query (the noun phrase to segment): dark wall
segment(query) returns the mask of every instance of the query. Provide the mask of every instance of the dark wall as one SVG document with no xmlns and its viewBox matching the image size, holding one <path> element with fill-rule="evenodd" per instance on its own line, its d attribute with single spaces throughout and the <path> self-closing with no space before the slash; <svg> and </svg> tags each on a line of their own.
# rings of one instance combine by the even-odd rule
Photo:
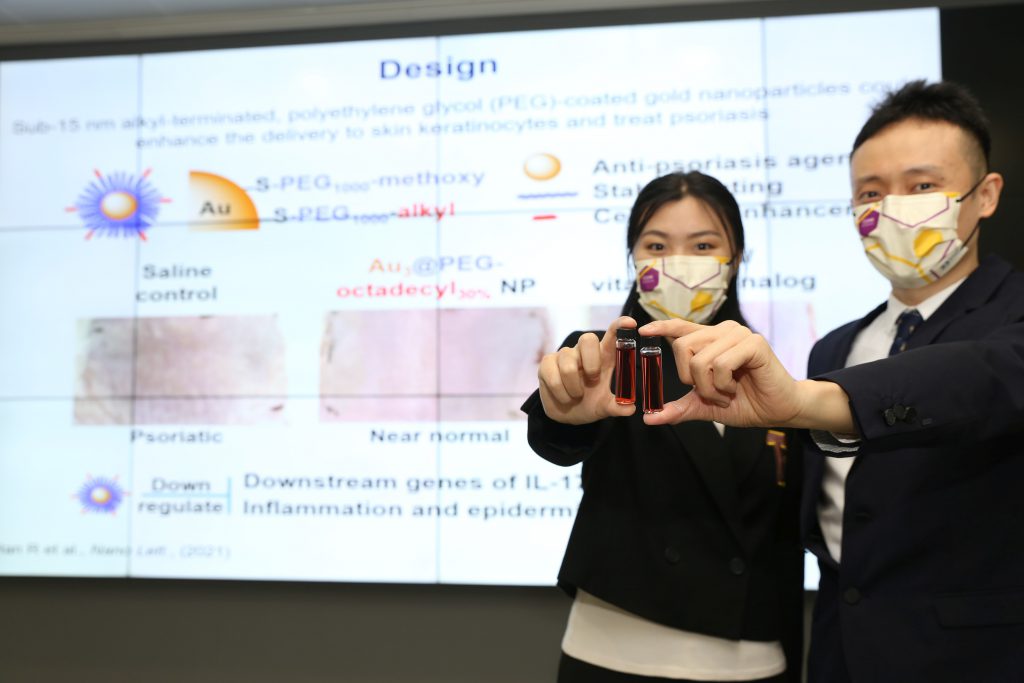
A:
<svg viewBox="0 0 1024 683">
<path fill-rule="evenodd" d="M 556 589 L 479 587 L 126 580 L 10 580 L 0 581 L 0 679 L 5 683 L 110 683 L 128 681 L 143 683 L 308 683 L 328 681 L 379 683 L 400 681 L 502 683 L 553 681 L 569 600 Z"/>
<path fill-rule="evenodd" d="M 1024 53 L 1019 28 L 1024 20 L 1024 4 L 988 8 L 943 10 L 941 16 L 942 61 L 944 78 L 966 84 L 980 100 L 989 115 L 993 136 L 992 170 L 1002 173 L 1006 183 L 1000 206 L 996 214 L 982 226 L 981 253 L 998 253 L 1024 271 L 1024 139 L 1024 128 L 1021 124 L 1024 106 L 1024 82 L 1019 69 L 1024 60 Z"/>
</svg>

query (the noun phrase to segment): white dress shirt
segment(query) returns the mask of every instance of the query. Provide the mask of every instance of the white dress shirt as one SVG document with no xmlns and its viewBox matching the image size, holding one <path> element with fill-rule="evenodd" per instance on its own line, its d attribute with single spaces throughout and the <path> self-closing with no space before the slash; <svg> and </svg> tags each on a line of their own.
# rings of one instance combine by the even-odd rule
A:
<svg viewBox="0 0 1024 683">
<path fill-rule="evenodd" d="M 923 320 L 927 320 L 965 280 L 961 279 L 915 306 L 908 306 L 890 294 L 886 309 L 858 333 L 852 345 L 845 367 L 849 367 L 886 358 L 897 333 L 897 319 L 904 311 L 914 308 L 921 314 Z M 825 458 L 820 500 L 818 504 L 818 521 L 830 555 L 839 563 L 841 559 L 842 525 L 845 502 L 845 483 L 857 456 Z M 819 432 L 812 432 L 812 437 L 823 450 L 837 453 L 857 451 L 858 441 Z"/>
</svg>

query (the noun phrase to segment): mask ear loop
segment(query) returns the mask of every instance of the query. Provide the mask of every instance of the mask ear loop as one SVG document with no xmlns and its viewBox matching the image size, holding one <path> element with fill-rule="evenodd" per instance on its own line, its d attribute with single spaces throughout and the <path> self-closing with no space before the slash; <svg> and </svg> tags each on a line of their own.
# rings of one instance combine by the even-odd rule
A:
<svg viewBox="0 0 1024 683">
<path fill-rule="evenodd" d="M 960 203 L 972 194 L 984 181 L 987 178 L 988 172 L 983 177 L 976 182 L 964 195 L 954 200 L 958 203 Z M 980 227 L 980 219 L 969 234 L 966 240 L 964 240 L 963 245 L 961 249 L 966 250 L 967 247 L 971 240 L 977 232 Z"/>
<path fill-rule="evenodd" d="M 965 194 L 955 200 L 958 203 L 960 203 L 970 196 L 984 181 L 987 177 L 988 173 L 986 173 L 983 177 L 976 182 Z"/>
</svg>

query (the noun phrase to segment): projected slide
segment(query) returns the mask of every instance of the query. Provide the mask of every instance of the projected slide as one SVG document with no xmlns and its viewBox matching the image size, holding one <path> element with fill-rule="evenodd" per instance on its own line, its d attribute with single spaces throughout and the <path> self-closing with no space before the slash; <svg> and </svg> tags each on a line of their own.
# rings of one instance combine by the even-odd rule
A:
<svg viewBox="0 0 1024 683">
<path fill-rule="evenodd" d="M 872 102 L 907 79 L 940 76 L 937 10 L 910 11 L 549 31 L 0 63 L 0 464 L 0 574 L 513 584 L 552 584 L 580 497 L 580 470 L 552 467 L 529 451 L 519 406 L 536 385 L 536 363 L 572 330 L 604 328 L 621 307 L 632 281 L 624 246 L 626 217 L 640 186 L 663 172 L 699 169 L 723 179 L 741 202 L 748 239 L 740 291 L 750 322 L 772 340 L 793 373 L 802 376 L 807 353 L 817 336 L 877 305 L 887 290 L 861 254 L 849 207 L 848 149 Z"/>
</svg>

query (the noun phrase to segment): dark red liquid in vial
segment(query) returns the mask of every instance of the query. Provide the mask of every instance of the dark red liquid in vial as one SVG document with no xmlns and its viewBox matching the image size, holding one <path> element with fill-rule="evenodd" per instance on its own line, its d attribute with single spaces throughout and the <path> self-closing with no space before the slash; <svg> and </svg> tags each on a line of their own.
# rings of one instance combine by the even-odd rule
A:
<svg viewBox="0 0 1024 683">
<path fill-rule="evenodd" d="M 659 348 L 656 353 L 647 354 L 641 351 L 641 373 L 643 385 L 643 413 L 654 413 L 662 411 L 664 406 L 663 393 L 662 362 L 662 355 Z"/>
<path fill-rule="evenodd" d="M 615 382 L 615 401 L 620 404 L 634 404 L 636 399 L 636 351 L 635 344 L 625 347 L 621 344 L 617 344 L 616 355 Z"/>
</svg>

